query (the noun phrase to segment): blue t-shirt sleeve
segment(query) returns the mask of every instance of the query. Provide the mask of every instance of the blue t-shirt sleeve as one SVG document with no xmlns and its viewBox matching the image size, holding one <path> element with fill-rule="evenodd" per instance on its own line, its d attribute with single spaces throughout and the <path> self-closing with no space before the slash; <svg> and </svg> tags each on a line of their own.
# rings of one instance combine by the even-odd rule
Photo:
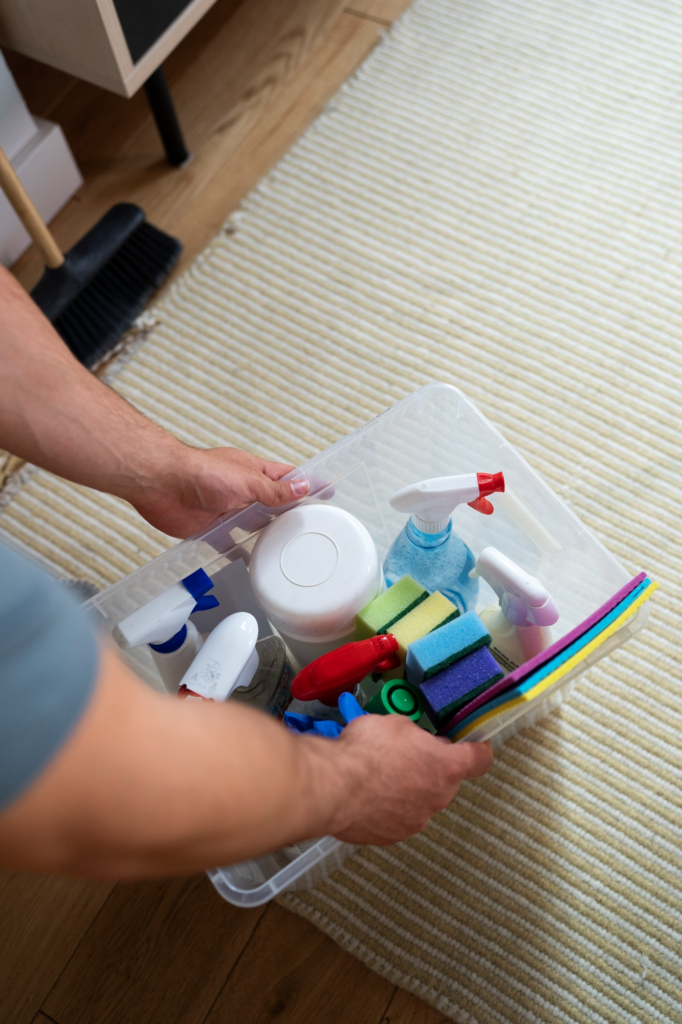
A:
<svg viewBox="0 0 682 1024">
<path fill-rule="evenodd" d="M 0 811 L 18 797 L 38 776 L 64 744 L 81 717 L 93 692 L 99 661 L 98 647 L 94 626 L 65 587 L 4 545 L 0 544 Z"/>
</svg>

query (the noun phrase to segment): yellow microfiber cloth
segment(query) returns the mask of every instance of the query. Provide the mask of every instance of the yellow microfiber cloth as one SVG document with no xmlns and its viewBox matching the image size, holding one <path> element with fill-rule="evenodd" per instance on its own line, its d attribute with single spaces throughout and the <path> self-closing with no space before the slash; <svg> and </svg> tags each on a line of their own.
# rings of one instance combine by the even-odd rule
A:
<svg viewBox="0 0 682 1024">
<path fill-rule="evenodd" d="M 596 627 L 596 635 L 566 660 L 559 655 L 549 665 L 556 664 L 556 668 L 548 674 L 542 675 L 542 669 L 538 670 L 539 681 L 535 682 L 536 674 L 532 674 L 525 680 L 493 700 L 488 707 L 484 705 L 446 734 L 455 742 L 462 740 L 477 732 L 471 739 L 478 740 L 487 739 L 486 728 L 497 716 L 508 713 L 516 707 L 538 703 L 541 697 L 581 662 L 585 660 L 623 626 L 650 597 L 659 586 L 657 582 L 646 580 L 647 585 L 631 603 L 604 628 Z M 620 606 L 617 606 L 612 614 L 616 615 Z M 494 728 L 488 735 L 494 735 Z"/>
<path fill-rule="evenodd" d="M 390 631 L 398 641 L 401 660 L 401 666 L 384 674 L 384 679 L 403 678 L 405 669 L 405 662 L 409 645 L 413 642 L 455 618 L 460 614 L 458 608 L 437 590 L 390 627 Z"/>
</svg>

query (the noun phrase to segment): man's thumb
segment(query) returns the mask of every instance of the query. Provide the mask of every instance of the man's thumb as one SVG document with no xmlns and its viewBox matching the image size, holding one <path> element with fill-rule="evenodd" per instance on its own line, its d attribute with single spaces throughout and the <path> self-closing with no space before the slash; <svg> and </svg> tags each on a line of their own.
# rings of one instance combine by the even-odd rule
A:
<svg viewBox="0 0 682 1024">
<path fill-rule="evenodd" d="M 480 776 L 486 773 L 492 765 L 493 757 L 492 745 L 488 742 L 468 742 L 454 743 L 452 751 L 452 755 L 456 763 L 461 778 L 470 779 Z"/>
<path fill-rule="evenodd" d="M 280 480 L 274 481 L 262 475 L 258 491 L 257 500 L 269 507 L 274 508 L 294 504 L 308 493 L 310 486 L 308 479 L 300 478 L 290 481 Z"/>
</svg>

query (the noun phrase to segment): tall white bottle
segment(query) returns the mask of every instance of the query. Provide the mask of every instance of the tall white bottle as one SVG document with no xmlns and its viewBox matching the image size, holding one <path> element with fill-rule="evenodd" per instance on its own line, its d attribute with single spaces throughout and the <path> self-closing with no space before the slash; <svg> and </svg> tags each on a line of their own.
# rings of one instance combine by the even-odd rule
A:
<svg viewBox="0 0 682 1024">
<path fill-rule="evenodd" d="M 179 632 L 164 643 L 159 644 L 149 643 L 152 658 L 167 689 L 172 693 L 177 693 L 181 681 L 203 644 L 203 640 L 194 623 L 188 621 Z"/>
<path fill-rule="evenodd" d="M 259 667 L 259 656 L 256 648 L 258 637 L 258 623 L 251 613 L 239 612 L 227 617 L 215 626 L 180 682 L 179 695 L 186 699 L 201 699 L 219 702 L 227 700 L 235 689 L 249 686 Z"/>
<path fill-rule="evenodd" d="M 167 690 L 173 694 L 177 694 L 180 682 L 202 646 L 202 638 L 194 624 L 188 618 L 193 612 L 219 606 L 217 599 L 206 592 L 213 587 L 212 579 L 201 568 L 140 607 L 115 626 L 112 632 L 113 637 L 122 648 L 127 649 L 148 644 L 156 667 Z"/>
<path fill-rule="evenodd" d="M 483 578 L 495 592 L 499 600 L 478 614 L 493 639 L 489 650 L 505 671 L 512 671 L 548 647 L 552 641 L 551 626 L 558 621 L 559 612 L 552 598 L 540 581 L 527 573 L 517 564 L 493 547 L 487 547 L 481 553 L 470 576 Z"/>
</svg>

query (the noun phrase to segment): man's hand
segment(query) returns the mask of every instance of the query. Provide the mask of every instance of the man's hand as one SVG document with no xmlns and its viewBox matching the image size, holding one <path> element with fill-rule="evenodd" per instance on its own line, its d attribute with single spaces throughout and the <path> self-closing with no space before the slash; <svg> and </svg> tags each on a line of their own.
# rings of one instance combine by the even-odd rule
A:
<svg viewBox="0 0 682 1024">
<path fill-rule="evenodd" d="M 422 831 L 432 816 L 454 800 L 463 780 L 483 775 L 491 766 L 493 755 L 490 743 L 452 743 L 444 737 L 435 737 L 406 718 L 398 715 L 367 715 L 354 720 L 345 728 L 337 742 L 336 771 L 350 782 L 350 792 L 337 808 L 337 818 L 331 822 L 330 831 L 339 839 L 356 844 L 390 845 Z M 300 736 L 301 742 L 306 742 L 307 736 Z"/>
<path fill-rule="evenodd" d="M 423 829 L 431 816 L 453 800 L 462 780 L 485 773 L 493 757 L 489 744 L 453 744 L 434 737 L 403 717 L 371 715 L 350 722 L 338 740 L 296 735 L 268 716 L 237 703 L 182 702 L 151 690 L 131 673 L 111 650 L 104 651 L 99 679 L 89 707 L 61 751 L 25 792 L 0 814 L 0 868 L 51 871 L 103 878 L 137 878 L 191 872 L 217 865 L 235 863 L 303 840 L 331 834 L 349 842 L 389 845 Z"/>
<path fill-rule="evenodd" d="M 143 415 L 78 362 L 51 325 L 7 270 L 0 267 L 0 448 L 77 483 L 127 499 L 155 527 L 175 537 L 187 537 L 203 529 L 223 513 L 240 509 L 256 500 L 271 507 L 289 504 L 301 498 L 309 490 L 306 480 L 288 484 L 279 479 L 294 467 L 268 462 L 234 448 L 199 450 L 186 446 Z"/>
<path fill-rule="evenodd" d="M 157 480 L 146 481 L 140 486 L 139 496 L 128 494 L 128 498 L 142 516 L 156 528 L 172 536 L 185 538 L 202 530 L 222 514 L 239 510 L 256 501 L 270 507 L 281 507 L 297 501 L 309 491 L 309 482 L 304 479 L 285 481 L 280 479 L 295 467 L 285 464 L 266 461 L 236 448 L 192 449 L 183 446 L 171 470 L 159 473 Z"/>
</svg>

